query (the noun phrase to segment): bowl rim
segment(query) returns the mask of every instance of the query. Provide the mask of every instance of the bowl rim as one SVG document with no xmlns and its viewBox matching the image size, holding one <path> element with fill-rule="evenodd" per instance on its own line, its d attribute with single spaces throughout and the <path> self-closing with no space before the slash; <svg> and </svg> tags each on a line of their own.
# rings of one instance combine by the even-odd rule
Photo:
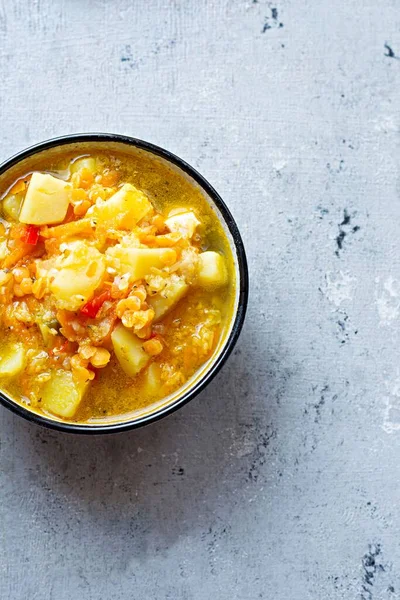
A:
<svg viewBox="0 0 400 600">
<path fill-rule="evenodd" d="M 192 178 L 209 197 L 218 209 L 232 237 L 237 256 L 239 287 L 237 310 L 231 330 L 213 363 L 195 383 L 184 393 L 169 404 L 160 407 L 153 412 L 131 420 L 101 425 L 77 424 L 53 420 L 34 412 L 10 399 L 0 391 L 0 403 L 14 413 L 30 421 L 50 429 L 71 433 L 96 435 L 123 432 L 150 424 L 172 413 L 187 403 L 203 390 L 206 386 L 216 375 L 228 359 L 239 337 L 244 321 L 248 303 L 249 279 L 246 255 L 243 242 L 237 225 L 229 209 L 218 193 L 208 181 L 193 167 L 175 154 L 155 144 L 133 137 L 122 134 L 108 133 L 77 133 L 56 137 L 35 144 L 15 154 L 0 164 L 0 176 L 23 160 L 43 151 L 59 146 L 77 143 L 93 142 L 106 143 L 120 143 L 143 150 L 162 158 L 176 166 Z"/>
</svg>

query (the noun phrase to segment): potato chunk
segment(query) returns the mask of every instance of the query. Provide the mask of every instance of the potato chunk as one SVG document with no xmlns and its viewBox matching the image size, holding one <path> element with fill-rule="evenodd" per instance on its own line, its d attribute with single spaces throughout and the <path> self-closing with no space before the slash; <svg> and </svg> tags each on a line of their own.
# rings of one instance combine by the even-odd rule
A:
<svg viewBox="0 0 400 600">
<path fill-rule="evenodd" d="M 213 251 L 207 251 L 199 255 L 198 284 L 207 289 L 213 289 L 217 287 L 220 287 L 226 284 L 228 280 L 228 274 L 224 259 L 222 255 Z"/>
<path fill-rule="evenodd" d="M 4 199 L 2 203 L 2 207 L 4 215 L 7 219 L 14 221 L 18 221 L 20 210 L 22 203 L 23 198 L 21 194 L 8 194 Z"/>
<path fill-rule="evenodd" d="M 24 368 L 26 363 L 26 357 L 24 347 L 20 344 L 10 344 L 0 350 L 0 377 L 12 377 L 16 375 L 21 372 Z"/>
<path fill-rule="evenodd" d="M 76 241 L 69 244 L 66 250 L 67 256 L 62 258 L 56 266 L 57 270 L 53 280 L 50 285 L 50 289 L 57 299 L 59 307 L 73 311 L 77 310 L 83 306 L 93 295 L 95 290 L 100 284 L 105 272 L 105 263 L 104 256 L 95 248 L 86 244 L 82 241 Z"/>
<path fill-rule="evenodd" d="M 102 222 L 112 223 L 123 229 L 131 229 L 144 217 L 153 209 L 151 204 L 146 195 L 131 184 L 124 184 L 119 190 L 106 201 L 98 201 L 90 212 L 96 218 Z"/>
<path fill-rule="evenodd" d="M 108 249 L 106 254 L 109 264 L 122 274 L 125 273 L 130 273 L 133 280 L 141 279 L 150 273 L 152 268 L 156 268 L 161 269 L 167 265 L 173 264 L 176 259 L 176 251 L 170 248 L 143 248 L 125 247 L 118 243 L 117 245 Z"/>
<path fill-rule="evenodd" d="M 181 298 L 185 295 L 189 288 L 188 284 L 183 279 L 176 276 L 173 276 L 168 282 L 165 288 L 161 291 L 153 296 L 149 297 L 148 300 L 149 305 L 155 310 L 155 320 L 158 320 L 175 307 Z"/>
<path fill-rule="evenodd" d="M 111 335 L 111 338 L 115 354 L 122 368 L 127 375 L 134 378 L 148 363 L 150 360 L 150 356 L 142 349 L 142 341 L 134 334 L 120 323 L 115 329 Z"/>
<path fill-rule="evenodd" d="M 86 156 L 73 161 L 70 166 L 70 171 L 72 174 L 78 172 L 83 169 L 87 169 L 92 173 L 96 173 L 97 166 L 96 159 L 93 157 Z"/>
<path fill-rule="evenodd" d="M 51 175 L 35 172 L 31 177 L 22 207 L 20 212 L 19 219 L 22 223 L 38 225 L 61 223 L 66 215 L 69 203 L 70 193 L 70 184 Z"/>
<path fill-rule="evenodd" d="M 79 382 L 75 380 L 71 371 L 60 370 L 53 372 L 50 380 L 45 383 L 42 392 L 42 408 L 60 417 L 67 418 L 73 417 L 84 395 L 88 388 L 89 382 Z"/>
<path fill-rule="evenodd" d="M 171 232 L 176 232 L 181 234 L 184 238 L 191 239 L 195 231 L 197 226 L 200 225 L 200 222 L 192 211 L 186 212 L 175 214 L 169 217 L 165 220 L 165 224 Z"/>
</svg>

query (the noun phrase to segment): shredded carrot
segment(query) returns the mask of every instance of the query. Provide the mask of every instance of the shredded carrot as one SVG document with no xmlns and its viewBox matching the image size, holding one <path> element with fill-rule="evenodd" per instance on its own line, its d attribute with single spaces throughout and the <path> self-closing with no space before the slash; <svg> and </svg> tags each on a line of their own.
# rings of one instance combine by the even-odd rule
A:
<svg viewBox="0 0 400 600">
<path fill-rule="evenodd" d="M 47 238 L 52 238 L 67 237 L 72 235 L 93 233 L 93 230 L 90 219 L 86 218 L 75 221 L 73 221 L 52 227 L 45 227 L 41 229 L 41 233 L 42 237 Z"/>
<path fill-rule="evenodd" d="M 139 235 L 140 242 L 152 247 L 159 247 L 163 248 L 168 247 L 173 247 L 182 240 L 181 234 L 177 233 L 169 233 L 162 235 L 150 235 L 144 234 L 143 236 Z"/>
<path fill-rule="evenodd" d="M 31 253 L 34 248 L 35 247 L 28 244 L 21 243 L 18 247 L 13 250 L 9 255 L 5 257 L 2 263 L 2 269 L 9 269 L 13 267 L 23 258 L 27 255 Z"/>
</svg>

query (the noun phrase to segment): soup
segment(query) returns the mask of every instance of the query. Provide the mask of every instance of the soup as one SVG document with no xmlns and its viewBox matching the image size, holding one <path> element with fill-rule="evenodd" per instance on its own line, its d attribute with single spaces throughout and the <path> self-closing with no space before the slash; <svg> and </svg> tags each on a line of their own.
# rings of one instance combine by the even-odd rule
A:
<svg viewBox="0 0 400 600">
<path fill-rule="evenodd" d="M 169 401 L 195 378 L 215 356 L 224 340 L 231 322 L 235 295 L 235 271 L 230 245 L 220 221 L 198 187 L 162 160 L 141 151 L 128 154 L 112 149 L 106 152 L 88 147 L 86 151 L 46 153 L 14 168 L 2 183 L 0 234 L 0 388 L 9 396 L 33 411 L 57 420 L 94 424 L 126 420 L 139 412 Z"/>
</svg>

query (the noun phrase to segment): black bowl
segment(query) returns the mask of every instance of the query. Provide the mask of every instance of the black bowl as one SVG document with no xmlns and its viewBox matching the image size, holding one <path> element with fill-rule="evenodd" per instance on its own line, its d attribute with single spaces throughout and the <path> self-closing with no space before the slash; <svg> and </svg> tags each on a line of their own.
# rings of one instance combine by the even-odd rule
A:
<svg viewBox="0 0 400 600">
<path fill-rule="evenodd" d="M 0 165 L 0 176 L 30 157 L 49 150 L 69 145 L 92 143 L 109 145 L 114 144 L 130 146 L 160 157 L 187 175 L 198 184 L 206 196 L 206 200 L 217 209 L 231 236 L 232 247 L 237 263 L 238 295 L 237 306 L 230 332 L 213 363 L 197 381 L 187 390 L 169 404 L 157 408 L 152 412 L 127 421 L 98 425 L 93 425 L 66 423 L 40 415 L 19 404 L 0 392 L 0 402 L 12 411 L 30 421 L 49 428 L 71 433 L 93 434 L 121 432 L 145 425 L 157 420 L 171 413 L 185 404 L 200 392 L 213 378 L 218 372 L 226 361 L 233 349 L 242 328 L 247 307 L 249 282 L 246 256 L 242 240 L 237 226 L 227 206 L 216 191 L 201 174 L 183 160 L 170 152 L 150 143 L 134 138 L 118 134 L 84 133 L 59 137 L 35 145 L 15 155 Z"/>
</svg>

